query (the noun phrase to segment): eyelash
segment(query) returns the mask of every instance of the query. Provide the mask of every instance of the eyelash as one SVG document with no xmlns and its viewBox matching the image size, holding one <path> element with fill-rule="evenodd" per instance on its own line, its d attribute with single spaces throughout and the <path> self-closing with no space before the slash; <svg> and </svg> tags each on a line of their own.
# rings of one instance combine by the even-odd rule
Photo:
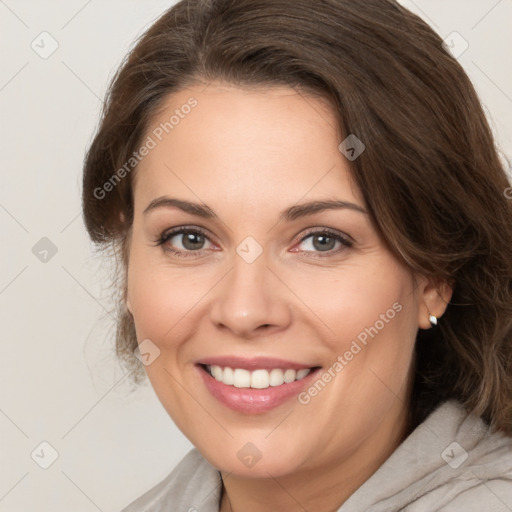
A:
<svg viewBox="0 0 512 512">
<path fill-rule="evenodd" d="M 169 231 L 165 231 L 161 234 L 156 242 L 155 246 L 162 246 L 164 251 L 169 252 L 178 257 L 184 258 L 197 256 L 195 255 L 200 254 L 205 250 L 189 251 L 183 251 L 174 249 L 170 247 L 163 247 L 165 243 L 175 236 L 179 234 L 195 234 L 204 236 L 205 238 L 209 240 L 207 233 L 200 229 L 195 227 L 194 228 L 185 226 L 176 228 Z"/>
<path fill-rule="evenodd" d="M 206 232 L 199 228 L 183 226 L 169 231 L 164 231 L 159 237 L 154 245 L 157 246 L 162 246 L 164 251 L 172 253 L 176 257 L 184 258 L 193 257 L 201 254 L 204 249 L 193 251 L 189 250 L 187 251 L 177 250 L 170 247 L 163 247 L 165 243 L 175 236 L 181 234 L 192 234 L 201 235 L 211 242 Z M 313 235 L 325 235 L 341 243 L 343 247 L 330 251 L 303 251 L 299 250 L 294 252 L 307 253 L 310 257 L 317 258 L 325 258 L 340 253 L 340 252 L 353 246 L 353 242 L 340 234 L 328 228 L 317 229 L 315 228 L 306 232 L 302 238 L 297 242 L 300 244 Z M 324 256 L 322 252 L 326 253 Z"/>
</svg>

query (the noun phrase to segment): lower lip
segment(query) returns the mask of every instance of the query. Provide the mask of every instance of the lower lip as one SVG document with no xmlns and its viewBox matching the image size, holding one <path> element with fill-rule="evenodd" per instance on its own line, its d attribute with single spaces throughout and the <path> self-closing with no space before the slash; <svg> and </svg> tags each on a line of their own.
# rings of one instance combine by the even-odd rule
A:
<svg viewBox="0 0 512 512">
<path fill-rule="evenodd" d="M 265 389 L 240 388 L 230 385 L 226 385 L 218 381 L 207 372 L 203 367 L 199 366 L 198 369 L 207 388 L 212 395 L 223 404 L 233 410 L 249 414 L 256 414 L 266 412 L 276 408 L 293 398 L 296 398 L 300 392 L 304 389 L 313 376 L 317 373 L 318 369 L 312 370 L 307 376 L 300 380 L 278 386 L 271 386 Z"/>
</svg>

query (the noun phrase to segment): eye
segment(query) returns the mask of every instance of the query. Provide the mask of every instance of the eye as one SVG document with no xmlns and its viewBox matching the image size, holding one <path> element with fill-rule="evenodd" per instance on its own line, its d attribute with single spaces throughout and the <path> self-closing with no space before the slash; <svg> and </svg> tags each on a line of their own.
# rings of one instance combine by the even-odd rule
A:
<svg viewBox="0 0 512 512">
<path fill-rule="evenodd" d="M 164 250 L 168 251 L 176 255 L 185 257 L 194 255 L 190 253 L 202 253 L 203 250 L 212 249 L 214 246 L 205 233 L 197 228 L 192 228 L 180 227 L 163 233 L 159 238 L 156 243 L 157 246 L 163 246 Z"/>
<path fill-rule="evenodd" d="M 309 233 L 303 237 L 294 252 L 298 251 L 318 253 L 328 253 L 327 255 L 335 254 L 354 245 L 348 238 L 330 230 L 324 229 L 322 230 L 317 230 Z"/>
</svg>

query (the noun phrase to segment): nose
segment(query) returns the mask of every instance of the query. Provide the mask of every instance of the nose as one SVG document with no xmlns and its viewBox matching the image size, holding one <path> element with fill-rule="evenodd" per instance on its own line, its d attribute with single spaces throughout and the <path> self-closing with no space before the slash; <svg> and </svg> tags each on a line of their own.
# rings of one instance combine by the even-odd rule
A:
<svg viewBox="0 0 512 512">
<path fill-rule="evenodd" d="M 236 255 L 232 269 L 215 289 L 215 294 L 210 311 L 211 319 L 217 328 L 228 331 L 238 338 L 253 339 L 263 335 L 267 336 L 287 328 L 291 322 L 290 299 L 289 294 L 283 284 L 276 276 L 274 271 L 269 268 L 267 260 L 261 256 L 254 262 L 248 263 Z"/>
</svg>

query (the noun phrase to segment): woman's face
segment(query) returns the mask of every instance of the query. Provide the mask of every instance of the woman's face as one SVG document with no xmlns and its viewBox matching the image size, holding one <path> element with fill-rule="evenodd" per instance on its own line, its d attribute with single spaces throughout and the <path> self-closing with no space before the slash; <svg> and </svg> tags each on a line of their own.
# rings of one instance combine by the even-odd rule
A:
<svg viewBox="0 0 512 512">
<path fill-rule="evenodd" d="M 134 188 L 134 216 L 128 270 L 128 307 L 132 313 L 148 376 L 161 402 L 181 430 L 215 467 L 243 476 L 287 475 L 353 459 L 361 464 L 386 458 L 403 433 L 414 342 L 418 327 L 428 327 L 425 298 L 431 291 L 420 277 L 415 286 L 410 271 L 392 255 L 372 225 L 360 192 L 350 176 L 348 160 L 337 147 L 342 141 L 334 114 L 325 102 L 284 87 L 245 89 L 218 83 L 192 87 L 168 97 L 164 110 L 155 117 L 146 135 L 148 151 L 138 167 Z"/>
</svg>

